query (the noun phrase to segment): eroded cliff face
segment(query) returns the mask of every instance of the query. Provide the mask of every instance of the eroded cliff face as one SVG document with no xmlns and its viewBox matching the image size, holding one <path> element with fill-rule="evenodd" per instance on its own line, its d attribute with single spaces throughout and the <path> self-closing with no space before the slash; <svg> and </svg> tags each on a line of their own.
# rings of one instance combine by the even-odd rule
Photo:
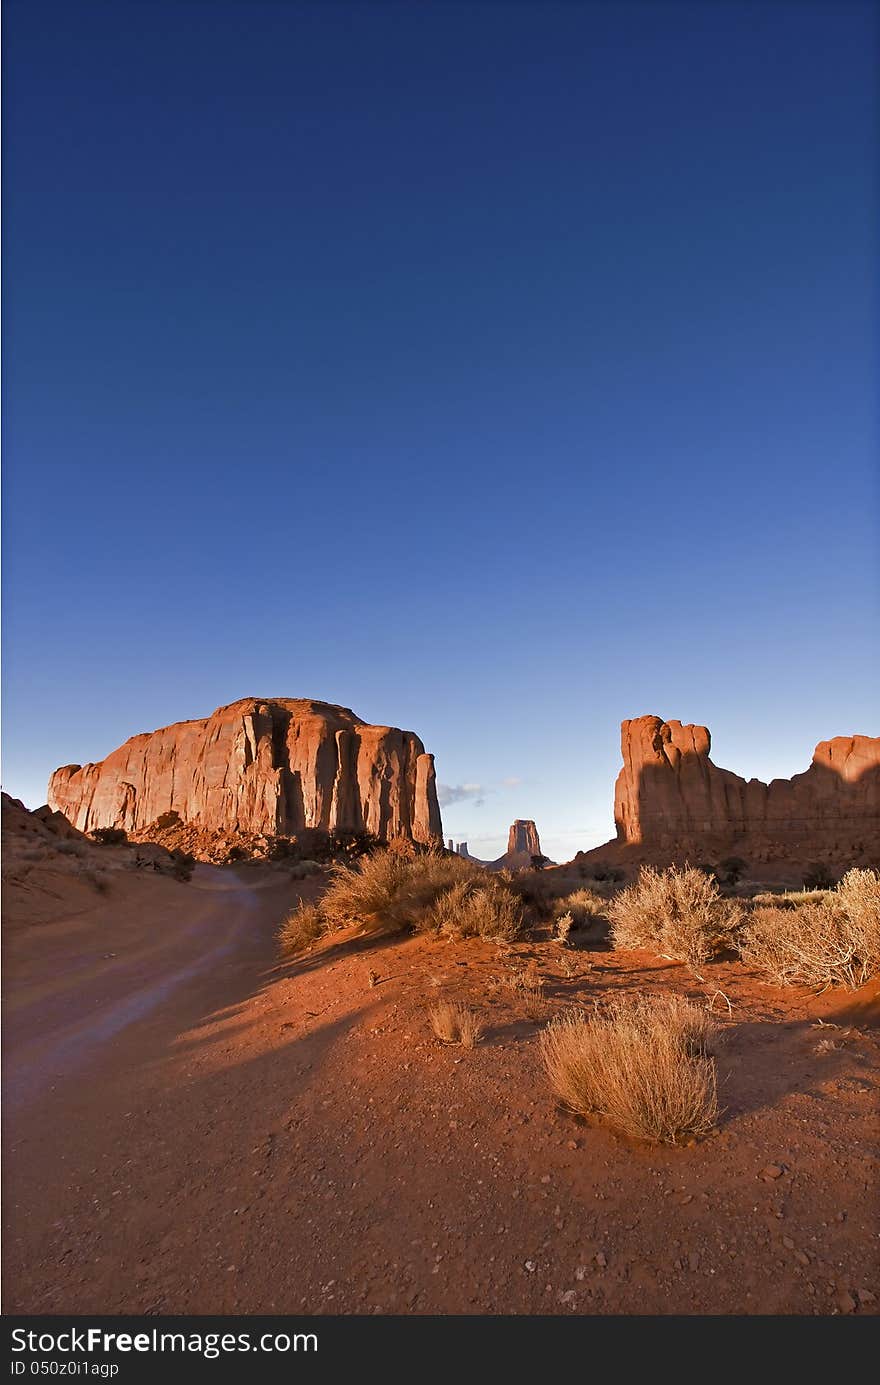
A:
<svg viewBox="0 0 880 1385">
<path fill-rule="evenodd" d="M 880 738 L 856 735 L 818 743 L 809 769 L 789 780 L 749 781 L 714 765 L 709 756 L 711 740 L 708 728 L 645 716 L 621 723 L 621 743 L 624 765 L 616 782 L 614 811 L 619 842 L 672 848 L 754 841 L 788 842 L 808 852 L 831 846 L 857 850 L 880 849 Z"/>
<path fill-rule="evenodd" d="M 177 813 L 183 821 L 211 830 L 290 836 L 306 829 L 367 831 L 382 839 L 405 837 L 426 845 L 442 842 L 442 826 L 436 791 L 433 759 L 415 734 L 392 727 L 368 725 L 346 708 L 306 699 L 244 699 L 218 709 L 208 718 L 180 723 L 132 738 L 97 764 L 64 766 L 49 781 L 48 802 L 83 832 L 112 825 L 135 835 L 166 813 Z"/>
</svg>

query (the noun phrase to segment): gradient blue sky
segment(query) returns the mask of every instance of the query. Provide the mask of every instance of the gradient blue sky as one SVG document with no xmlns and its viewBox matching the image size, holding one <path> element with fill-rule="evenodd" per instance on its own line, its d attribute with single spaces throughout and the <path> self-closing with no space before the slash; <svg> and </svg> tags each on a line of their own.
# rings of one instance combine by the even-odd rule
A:
<svg viewBox="0 0 880 1385">
<path fill-rule="evenodd" d="M 818 738 L 878 730 L 878 567 L 877 10 L 866 4 L 261 3 L 7 0 L 5 8 L 5 788 L 36 806 L 56 764 L 100 758 L 127 737 L 250 694 L 312 696 L 351 705 L 363 718 L 414 728 L 436 755 L 447 831 L 484 856 L 499 854 L 514 816 L 535 817 L 547 852 L 560 859 L 609 837 L 621 718 L 651 712 L 711 726 L 715 762 L 764 779 L 805 769 Z"/>
</svg>

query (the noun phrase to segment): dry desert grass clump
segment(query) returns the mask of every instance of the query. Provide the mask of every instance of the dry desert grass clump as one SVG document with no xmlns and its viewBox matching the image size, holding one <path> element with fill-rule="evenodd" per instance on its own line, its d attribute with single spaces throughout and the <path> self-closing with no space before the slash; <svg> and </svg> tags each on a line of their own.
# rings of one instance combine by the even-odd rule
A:
<svg viewBox="0 0 880 1385">
<path fill-rule="evenodd" d="M 503 882 L 484 873 L 480 876 L 457 881 L 437 898 L 425 915 L 422 927 L 451 938 L 481 938 L 498 941 L 509 941 L 517 937 L 522 927 L 522 909 L 519 900 Z"/>
<path fill-rule="evenodd" d="M 584 929 L 595 923 L 602 923 L 609 918 L 609 902 L 588 888 L 581 888 L 556 900 L 553 905 L 552 916 L 556 924 L 568 914 L 571 918 L 571 927 L 575 929 Z"/>
<path fill-rule="evenodd" d="M 352 867 L 340 864 L 332 868 L 330 883 L 319 903 L 294 911 L 281 930 L 281 946 L 286 953 L 301 949 L 323 934 L 358 925 L 366 932 L 433 931 L 451 938 L 479 937 L 501 941 L 516 938 L 523 924 L 520 901 L 505 884 L 463 858 L 433 851 L 420 853 L 401 844 L 362 858 Z"/>
<path fill-rule="evenodd" d="M 737 902 L 722 898 L 716 881 L 704 872 L 690 867 L 659 870 L 643 865 L 635 883 L 624 890 L 606 906 L 611 923 L 614 947 L 626 949 L 642 948 L 652 950 L 661 956 L 697 967 L 730 946 L 742 921 L 742 908 Z"/>
<path fill-rule="evenodd" d="M 479 1041 L 484 1030 L 478 1016 L 468 1007 L 457 1002 L 442 1001 L 429 1009 L 428 1013 L 434 1033 L 439 1040 L 445 1043 L 457 1043 L 466 1048 L 473 1048 Z"/>
<path fill-rule="evenodd" d="M 417 927 L 440 895 L 462 880 L 469 878 L 479 870 L 463 859 L 440 852 L 417 853 L 400 844 L 361 858 L 353 868 L 340 864 L 333 868 L 329 887 L 322 898 L 320 907 L 329 931 L 360 923 L 367 931 L 395 931 L 408 927 Z"/>
<path fill-rule="evenodd" d="M 675 996 L 639 996 L 614 999 L 603 1013 L 592 1016 L 566 1016 L 551 1023 L 540 1037 L 542 1057 L 553 1091 L 565 1107 L 582 1116 L 597 1115 L 625 1136 L 673 1145 L 708 1133 L 714 1126 L 718 1115 L 715 1060 L 708 1049 L 714 1028 L 709 1013 Z"/>
<path fill-rule="evenodd" d="M 760 906 L 753 910 L 743 930 L 740 952 L 743 960 L 761 970 L 778 983 L 827 988 L 840 984 L 855 989 L 880 971 L 880 871 L 852 869 L 820 902 L 809 901 L 796 907 Z"/>
<path fill-rule="evenodd" d="M 320 909 L 315 904 L 302 904 L 291 912 L 282 924 L 278 933 L 279 945 L 283 955 L 292 955 L 304 950 L 325 934 L 326 928 Z"/>
</svg>

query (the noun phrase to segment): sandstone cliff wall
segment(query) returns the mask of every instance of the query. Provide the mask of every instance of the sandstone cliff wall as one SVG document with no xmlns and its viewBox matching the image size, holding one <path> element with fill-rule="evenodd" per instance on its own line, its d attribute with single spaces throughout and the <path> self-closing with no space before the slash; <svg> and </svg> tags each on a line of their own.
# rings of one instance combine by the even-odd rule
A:
<svg viewBox="0 0 880 1385">
<path fill-rule="evenodd" d="M 715 765 L 709 757 L 711 742 L 708 728 L 645 716 L 621 723 L 621 745 L 624 763 L 615 787 L 615 817 L 618 840 L 624 843 L 673 848 L 723 845 L 752 840 L 782 842 L 808 852 L 830 846 L 856 850 L 880 849 L 880 738 L 860 735 L 839 737 L 817 744 L 809 769 L 790 780 L 747 780 Z"/>
<path fill-rule="evenodd" d="M 184 722 L 134 737 L 97 764 L 66 766 L 55 771 L 49 782 L 48 802 L 83 832 L 104 826 L 120 827 L 135 835 L 165 813 L 176 812 L 185 821 L 205 828 L 288 836 L 305 829 L 368 831 L 383 839 L 406 837 L 423 844 L 441 843 L 442 830 L 432 757 L 415 734 L 391 727 L 368 725 L 348 709 L 306 699 L 247 699 L 219 708 L 208 718 Z"/>
</svg>

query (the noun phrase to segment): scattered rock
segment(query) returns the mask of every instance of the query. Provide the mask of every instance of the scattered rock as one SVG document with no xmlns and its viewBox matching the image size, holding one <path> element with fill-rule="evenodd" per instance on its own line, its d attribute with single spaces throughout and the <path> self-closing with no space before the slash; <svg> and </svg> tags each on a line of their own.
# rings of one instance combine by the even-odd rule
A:
<svg viewBox="0 0 880 1385">
<path fill-rule="evenodd" d="M 767 1164 L 760 1172 L 758 1176 L 762 1180 L 767 1182 L 774 1181 L 781 1177 L 785 1171 L 784 1166 L 779 1164 Z"/>
</svg>

